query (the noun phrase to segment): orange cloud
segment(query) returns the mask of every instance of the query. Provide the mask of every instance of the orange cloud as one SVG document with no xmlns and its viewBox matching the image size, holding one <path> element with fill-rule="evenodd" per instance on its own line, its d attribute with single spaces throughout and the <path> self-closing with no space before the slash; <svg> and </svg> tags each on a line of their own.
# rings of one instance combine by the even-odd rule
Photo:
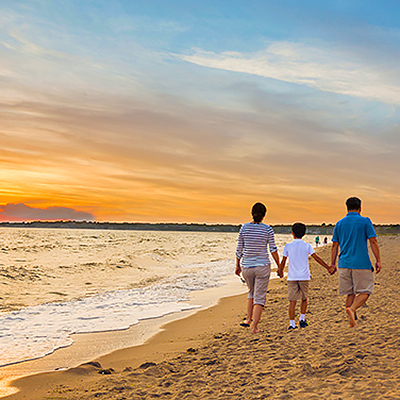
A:
<svg viewBox="0 0 400 400">
<path fill-rule="evenodd" d="M 88 213 L 65 207 L 58 207 L 56 206 L 45 208 L 46 209 L 30 207 L 22 203 L 16 204 L 8 203 L 10 204 L 0 205 L 0 221 L 18 221 L 41 220 L 85 220 L 87 221 L 94 220 L 94 216 L 92 214 Z"/>
</svg>

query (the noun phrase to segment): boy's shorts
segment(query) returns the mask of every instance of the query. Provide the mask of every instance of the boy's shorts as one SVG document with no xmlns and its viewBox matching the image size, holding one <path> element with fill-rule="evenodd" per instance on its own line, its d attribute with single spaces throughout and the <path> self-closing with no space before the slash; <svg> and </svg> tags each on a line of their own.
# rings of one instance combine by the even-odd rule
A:
<svg viewBox="0 0 400 400">
<path fill-rule="evenodd" d="M 308 297 L 309 287 L 309 282 L 310 281 L 307 280 L 303 281 L 287 281 L 288 287 L 288 295 L 289 301 L 295 301 L 300 300 L 300 298 L 305 301 Z"/>
<path fill-rule="evenodd" d="M 371 269 L 357 269 L 339 268 L 339 295 L 355 295 L 361 293 L 372 294 L 374 285 L 374 275 Z"/>
</svg>

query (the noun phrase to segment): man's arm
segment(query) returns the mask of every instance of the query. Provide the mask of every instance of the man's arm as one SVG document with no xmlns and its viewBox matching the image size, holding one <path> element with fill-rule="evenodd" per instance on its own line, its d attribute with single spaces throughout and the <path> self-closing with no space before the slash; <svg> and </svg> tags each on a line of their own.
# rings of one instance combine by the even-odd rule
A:
<svg viewBox="0 0 400 400">
<path fill-rule="evenodd" d="M 381 267 L 380 252 L 378 242 L 376 237 L 370 237 L 369 240 L 372 252 L 373 253 L 376 260 L 375 266 L 376 270 L 376 273 L 379 273 L 381 271 Z"/>
<path fill-rule="evenodd" d="M 311 254 L 311 256 L 322 266 L 326 268 L 331 275 L 336 271 L 336 267 L 328 266 L 326 262 L 322 259 L 315 253 Z"/>
<path fill-rule="evenodd" d="M 338 255 L 339 247 L 339 243 L 337 242 L 333 242 L 331 252 L 331 263 L 330 268 L 334 267 L 336 271 L 336 260 Z"/>
</svg>

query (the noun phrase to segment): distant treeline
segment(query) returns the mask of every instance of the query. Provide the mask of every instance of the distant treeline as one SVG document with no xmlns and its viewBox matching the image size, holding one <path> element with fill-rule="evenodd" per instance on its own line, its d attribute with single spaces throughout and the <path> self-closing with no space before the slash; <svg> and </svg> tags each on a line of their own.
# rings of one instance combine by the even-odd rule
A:
<svg viewBox="0 0 400 400">
<path fill-rule="evenodd" d="M 176 223 L 121 223 L 107 222 L 85 221 L 31 221 L 27 222 L 1 222 L 0 227 L 29 228 L 50 228 L 55 229 L 59 228 L 66 229 L 92 229 L 115 230 L 161 231 L 185 231 L 208 232 L 238 232 L 242 225 L 221 224 Z M 307 225 L 307 234 L 322 235 L 333 235 L 334 224 L 323 224 L 319 225 Z M 374 225 L 378 234 L 400 234 L 400 224 L 392 224 L 390 225 Z M 282 234 L 287 234 L 291 233 L 291 225 L 284 225 L 272 225 L 275 233 Z"/>
<path fill-rule="evenodd" d="M 66 229 L 90 229 L 113 230 L 128 230 L 151 231 L 205 231 L 228 232 L 236 232 L 240 229 L 240 225 L 216 224 L 179 223 L 129 223 L 125 222 L 121 223 L 109 222 L 85 221 L 31 221 L 27 222 L 4 222 L 0 223 L 0 227 L 12 227 L 35 228 L 50 228 L 55 229 L 59 228 Z"/>
</svg>

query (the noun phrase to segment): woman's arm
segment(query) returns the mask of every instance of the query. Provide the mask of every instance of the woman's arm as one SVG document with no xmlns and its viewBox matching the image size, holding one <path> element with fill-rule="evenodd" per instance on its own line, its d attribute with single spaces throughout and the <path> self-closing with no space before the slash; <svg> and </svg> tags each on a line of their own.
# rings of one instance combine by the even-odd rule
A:
<svg viewBox="0 0 400 400">
<path fill-rule="evenodd" d="M 239 275 L 240 277 L 241 271 L 240 259 L 236 257 L 236 268 L 235 273 L 238 277 Z"/>
<path fill-rule="evenodd" d="M 276 264 L 278 269 L 279 269 L 280 266 L 279 255 L 277 250 L 273 252 L 271 252 L 271 256 L 272 256 Z"/>
</svg>

